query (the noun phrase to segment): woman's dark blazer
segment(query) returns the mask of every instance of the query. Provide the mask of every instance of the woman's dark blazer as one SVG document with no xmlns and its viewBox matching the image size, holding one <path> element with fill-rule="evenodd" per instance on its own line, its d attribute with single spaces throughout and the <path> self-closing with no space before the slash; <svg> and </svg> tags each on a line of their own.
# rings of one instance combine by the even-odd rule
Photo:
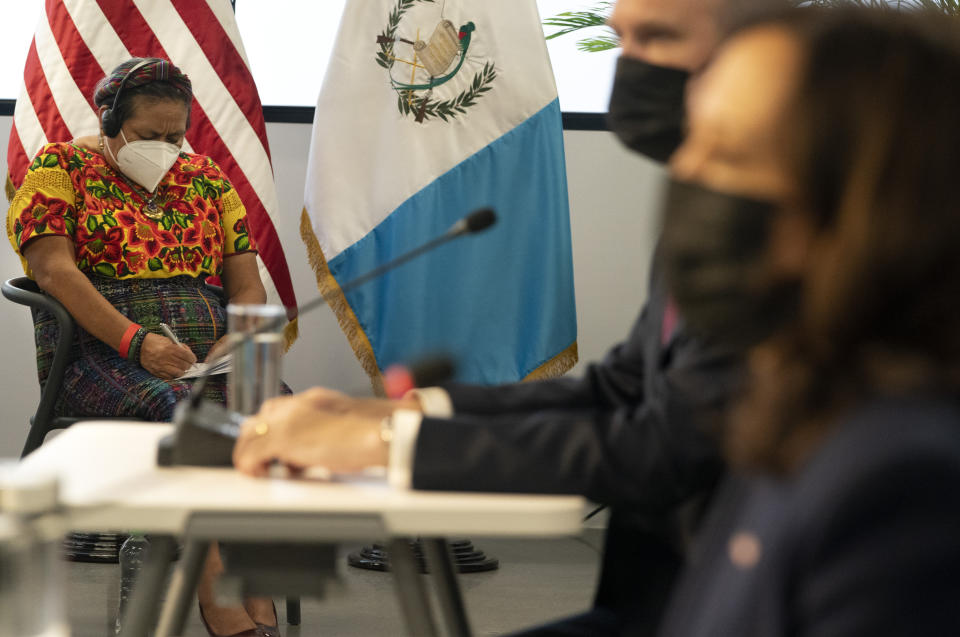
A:
<svg viewBox="0 0 960 637">
<path fill-rule="evenodd" d="M 960 636 L 960 402 L 931 397 L 877 399 L 853 411 L 793 478 L 782 480 L 751 478 L 730 480 L 717 497 L 691 564 L 682 579 L 660 631 L 664 637 L 763 637 Z"/>
</svg>

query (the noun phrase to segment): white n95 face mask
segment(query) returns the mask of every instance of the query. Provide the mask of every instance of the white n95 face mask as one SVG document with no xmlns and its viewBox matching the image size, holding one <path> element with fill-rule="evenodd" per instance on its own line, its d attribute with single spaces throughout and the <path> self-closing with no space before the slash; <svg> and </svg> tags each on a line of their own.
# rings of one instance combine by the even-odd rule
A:
<svg viewBox="0 0 960 637">
<path fill-rule="evenodd" d="M 125 145 L 114 155 L 114 160 L 121 171 L 129 178 L 142 186 L 150 192 L 154 191 L 162 179 L 170 169 L 178 157 L 180 150 L 178 146 L 167 142 L 150 140 L 138 140 L 128 143 L 121 129 L 120 133 Z"/>
</svg>

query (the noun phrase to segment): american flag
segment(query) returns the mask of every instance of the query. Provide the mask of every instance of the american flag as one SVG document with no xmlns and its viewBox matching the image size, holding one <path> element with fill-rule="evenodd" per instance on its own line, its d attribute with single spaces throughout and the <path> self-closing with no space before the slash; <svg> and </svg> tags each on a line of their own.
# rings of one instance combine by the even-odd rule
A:
<svg viewBox="0 0 960 637">
<path fill-rule="evenodd" d="M 227 174 L 247 209 L 249 225 L 259 247 L 260 274 L 268 293 L 268 302 L 284 304 L 292 321 L 296 314 L 296 301 L 287 263 L 274 223 L 278 216 L 279 208 L 261 104 L 240 37 L 230 0 L 47 0 L 25 63 L 24 82 L 16 104 L 8 149 L 8 192 L 19 186 L 34 155 L 46 142 L 63 141 L 99 132 L 92 96 L 95 83 L 120 63 L 132 57 L 162 57 L 170 60 L 188 75 L 193 83 L 194 101 L 183 150 L 211 156 Z M 295 322 L 287 330 L 291 339 L 295 333 Z"/>
</svg>

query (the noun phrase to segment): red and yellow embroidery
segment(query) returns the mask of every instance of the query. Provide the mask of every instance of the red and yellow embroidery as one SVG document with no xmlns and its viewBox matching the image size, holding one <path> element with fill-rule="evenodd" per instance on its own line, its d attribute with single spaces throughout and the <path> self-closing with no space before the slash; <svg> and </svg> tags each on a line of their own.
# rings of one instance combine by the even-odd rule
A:
<svg viewBox="0 0 960 637">
<path fill-rule="evenodd" d="M 7 221 L 8 237 L 18 254 L 33 239 L 43 236 L 67 236 L 74 242 L 77 267 L 83 271 L 113 278 L 164 278 L 180 275 L 220 275 L 224 256 L 256 249 L 247 229 L 245 210 L 237 194 L 218 166 L 208 157 L 182 153 L 158 187 L 156 202 L 164 212 L 162 217 L 154 221 L 139 212 L 145 204 L 143 195 L 115 172 L 99 154 L 65 143 L 46 145 L 35 158 L 9 209 Z"/>
</svg>

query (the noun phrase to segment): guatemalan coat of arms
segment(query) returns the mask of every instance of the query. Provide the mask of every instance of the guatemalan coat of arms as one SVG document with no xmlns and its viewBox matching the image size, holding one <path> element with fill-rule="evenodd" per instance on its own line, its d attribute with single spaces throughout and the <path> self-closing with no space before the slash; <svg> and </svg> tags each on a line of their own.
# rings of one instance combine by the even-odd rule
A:
<svg viewBox="0 0 960 637">
<path fill-rule="evenodd" d="M 446 121 L 464 116 L 493 87 L 497 75 L 494 62 L 475 55 L 470 46 L 485 35 L 472 21 L 466 20 L 459 24 L 447 16 L 460 10 L 459 3 L 436 0 L 397 0 L 388 16 L 386 25 L 376 39 L 377 49 L 376 62 L 386 70 L 390 84 L 397 95 L 397 108 L 404 117 L 410 117 L 420 124 L 436 117 Z"/>
</svg>

